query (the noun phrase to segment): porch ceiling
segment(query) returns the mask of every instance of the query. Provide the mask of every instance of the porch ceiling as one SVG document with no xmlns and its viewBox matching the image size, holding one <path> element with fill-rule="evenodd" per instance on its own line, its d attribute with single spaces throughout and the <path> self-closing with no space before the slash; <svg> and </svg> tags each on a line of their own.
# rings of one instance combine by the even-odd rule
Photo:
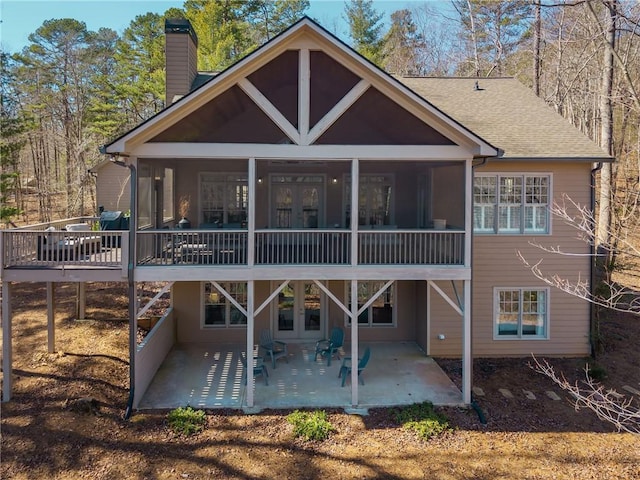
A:
<svg viewBox="0 0 640 480">
<path fill-rule="evenodd" d="M 175 345 L 162 365 L 140 403 L 138 409 L 171 408 L 189 405 L 200 408 L 241 408 L 246 406 L 246 388 L 243 384 L 240 355 L 243 350 L 240 345 L 192 344 Z M 433 359 L 427 357 L 414 342 L 396 343 L 363 343 L 360 347 L 362 352 L 367 345 L 371 347 L 371 358 L 362 375 L 365 384 L 359 386 L 359 407 L 380 407 L 411 404 L 428 400 L 437 405 L 461 405 L 462 393 L 444 373 Z M 334 358 L 330 367 L 325 360 L 314 361 L 315 343 L 288 343 L 289 363 L 279 360 L 274 370 L 268 361 L 268 386 L 261 375 L 255 378 L 254 404 L 258 408 L 289 409 L 293 408 L 350 407 L 351 399 L 350 379 L 343 388 L 338 377 L 341 361 Z"/>
</svg>

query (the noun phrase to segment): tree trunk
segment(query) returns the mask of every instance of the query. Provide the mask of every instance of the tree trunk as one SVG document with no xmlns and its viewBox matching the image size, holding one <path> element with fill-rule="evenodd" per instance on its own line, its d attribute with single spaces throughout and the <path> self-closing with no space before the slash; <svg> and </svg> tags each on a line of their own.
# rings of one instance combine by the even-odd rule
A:
<svg viewBox="0 0 640 480">
<path fill-rule="evenodd" d="M 606 41 L 609 47 L 604 48 L 603 67 L 603 72 L 601 83 L 599 103 L 600 119 L 600 145 L 608 154 L 612 156 L 613 136 L 613 120 L 612 101 L 611 97 L 613 84 L 614 66 L 614 57 L 612 52 L 615 46 L 617 0 L 609 0 L 605 2 L 607 19 L 606 20 Z M 604 254 L 605 265 L 609 266 L 611 259 L 611 236 L 612 214 L 611 205 L 613 193 L 612 174 L 612 163 L 606 162 L 602 167 L 600 179 L 600 186 L 598 220 L 596 235 L 596 243 L 599 253 Z"/>
<path fill-rule="evenodd" d="M 535 6 L 534 34 L 533 49 L 533 89 L 536 96 L 540 96 L 540 48 L 541 26 L 541 7 L 540 0 L 534 0 Z"/>
</svg>

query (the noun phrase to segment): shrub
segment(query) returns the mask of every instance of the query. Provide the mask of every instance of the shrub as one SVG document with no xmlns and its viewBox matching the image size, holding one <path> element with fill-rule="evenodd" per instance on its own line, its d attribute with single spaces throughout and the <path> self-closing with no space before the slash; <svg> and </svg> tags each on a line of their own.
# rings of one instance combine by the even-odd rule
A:
<svg viewBox="0 0 640 480">
<path fill-rule="evenodd" d="M 170 428 L 177 434 L 188 435 L 194 434 L 201 431 L 206 420 L 205 413 L 203 410 L 194 410 L 191 406 L 181 407 L 172 410 L 168 415 L 168 420 Z"/>
<path fill-rule="evenodd" d="M 415 431 L 420 438 L 427 440 L 444 432 L 450 430 L 447 418 L 443 415 L 435 411 L 432 402 L 424 402 L 415 404 L 395 410 L 394 414 L 395 420 L 405 428 Z"/>
<path fill-rule="evenodd" d="M 297 410 L 287 416 L 287 421 L 294 426 L 294 437 L 303 437 L 308 440 L 325 440 L 335 429 L 327 419 L 327 415 L 325 411 L 304 412 Z"/>
<path fill-rule="evenodd" d="M 600 381 L 604 380 L 607 376 L 606 369 L 601 365 L 597 363 L 587 364 L 587 372 L 590 378 L 596 381 Z"/>
</svg>

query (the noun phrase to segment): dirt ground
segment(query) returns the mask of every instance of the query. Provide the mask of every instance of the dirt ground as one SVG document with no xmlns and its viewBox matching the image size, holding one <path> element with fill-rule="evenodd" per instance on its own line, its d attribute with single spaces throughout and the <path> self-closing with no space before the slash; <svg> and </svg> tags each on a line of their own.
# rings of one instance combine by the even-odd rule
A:
<svg viewBox="0 0 640 480">
<path fill-rule="evenodd" d="M 206 428 L 199 434 L 186 438 L 175 435 L 166 424 L 166 412 L 135 413 L 127 422 L 123 418 L 128 395 L 128 349 L 127 298 L 124 284 L 94 284 L 87 286 L 87 321 L 74 321 L 75 285 L 63 283 L 57 287 L 56 354 L 47 354 L 46 295 L 45 284 L 17 284 L 13 306 L 14 392 L 12 401 L 2 404 L 2 426 L 0 478 L 5 479 L 320 479 L 640 479 L 640 436 L 618 433 L 588 410 L 575 411 L 566 395 L 529 366 L 531 359 L 477 359 L 474 363 L 474 386 L 484 389 L 485 396 L 475 396 L 486 425 L 475 410 L 443 409 L 454 430 L 426 443 L 396 424 L 388 409 L 372 409 L 367 416 L 346 415 L 342 410 L 329 410 L 329 420 L 337 429 L 327 442 L 307 442 L 294 439 L 284 411 L 266 411 L 254 415 L 222 410 L 208 411 Z M 640 390 L 640 319 L 613 314 L 601 325 L 605 349 L 596 360 L 606 370 L 605 386 L 626 394 L 621 386 L 628 385 Z M 582 376 L 586 359 L 548 359 L 570 381 Z M 459 384 L 460 361 L 438 360 L 442 367 Z M 507 387 L 515 396 L 511 400 L 498 391 Z M 532 390 L 537 400 L 528 400 L 521 390 Z M 552 400 L 544 392 L 555 391 L 562 400 Z M 94 399 L 94 404 L 80 399 Z"/>
</svg>

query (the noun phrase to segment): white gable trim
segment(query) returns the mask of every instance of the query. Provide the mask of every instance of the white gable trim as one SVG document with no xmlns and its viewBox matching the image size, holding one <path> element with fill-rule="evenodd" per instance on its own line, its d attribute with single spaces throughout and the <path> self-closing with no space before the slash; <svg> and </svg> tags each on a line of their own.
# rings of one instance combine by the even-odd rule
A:
<svg viewBox="0 0 640 480">
<path fill-rule="evenodd" d="M 295 144 L 300 144 L 300 135 L 296 129 L 284 116 L 250 81 L 244 78 L 238 81 L 238 85 L 256 104 Z"/>
<path fill-rule="evenodd" d="M 303 71 L 309 61 L 307 52 L 309 48 L 320 49 L 361 77 L 388 97 L 438 131 L 466 149 L 474 156 L 495 156 L 499 153 L 495 148 L 459 124 L 402 84 L 370 63 L 328 32 L 308 18 L 305 18 L 272 40 L 217 76 L 197 90 L 186 96 L 138 127 L 106 146 L 106 153 L 132 153 L 134 149 L 199 108 L 235 84 L 241 84 L 245 77 L 278 56 L 288 48 L 301 49 L 300 62 Z M 301 126 L 300 132 L 294 129 L 299 142 L 308 144 L 305 122 L 299 122 Z M 301 88 L 298 101 L 308 103 L 308 93 Z M 277 109 L 272 110 L 268 101 L 259 108 L 266 108 L 273 114 Z M 271 119 L 282 128 L 282 119 Z M 288 127 L 283 129 L 288 135 L 293 133 Z M 300 109 L 301 114 L 308 113 L 308 108 Z M 307 80 L 300 85 L 309 85 Z M 301 78 L 305 73 L 300 73 Z"/>
<path fill-rule="evenodd" d="M 352 88 L 323 118 L 319 120 L 309 133 L 308 136 L 306 145 L 310 145 L 316 140 L 355 103 L 367 90 L 370 86 L 370 83 L 365 80 L 362 80 Z"/>
</svg>

